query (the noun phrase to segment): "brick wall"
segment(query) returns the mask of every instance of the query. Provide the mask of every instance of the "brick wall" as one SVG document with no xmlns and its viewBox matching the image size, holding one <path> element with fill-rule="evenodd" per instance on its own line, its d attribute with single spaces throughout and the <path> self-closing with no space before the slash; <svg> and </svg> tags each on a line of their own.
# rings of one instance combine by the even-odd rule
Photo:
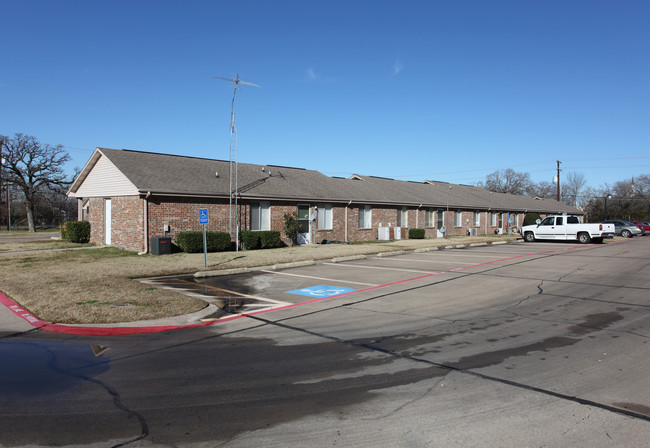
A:
<svg viewBox="0 0 650 448">
<path fill-rule="evenodd" d="M 208 209 L 210 223 L 205 228 L 209 231 L 229 232 L 230 208 L 228 199 L 185 198 L 153 196 L 147 199 L 148 237 L 168 236 L 173 240 L 178 233 L 184 231 L 202 231 L 198 216 L 199 209 Z M 401 207 L 389 206 L 373 206 L 371 210 L 372 228 L 359 228 L 359 211 L 363 209 L 364 204 L 332 204 L 332 229 L 317 229 L 317 221 L 312 223 L 312 243 L 320 243 L 324 240 L 335 241 L 369 241 L 378 239 L 378 227 L 395 227 Z M 136 196 L 112 197 L 112 246 L 131 251 L 143 251 L 145 247 L 144 234 L 144 198 Z M 454 226 L 454 216 L 457 211 L 444 209 L 444 222 L 448 235 L 466 235 L 469 228 L 476 227 L 478 234 L 494 234 L 498 228 L 499 218 L 493 227 L 491 222 L 491 212 L 481 211 L 480 216 L 480 226 L 474 226 L 474 211 L 462 211 L 460 226 Z M 91 223 L 91 242 L 103 246 L 105 239 L 105 198 L 90 198 L 88 202 L 88 212 L 82 217 Z M 426 208 L 410 207 L 408 211 L 408 227 L 403 228 L 401 237 L 406 240 L 409 228 L 424 228 L 426 237 L 433 238 L 437 236 L 437 208 L 433 214 L 432 225 L 426 227 Z M 270 203 L 271 230 L 279 231 L 284 242 L 290 245 L 290 241 L 284 233 L 284 217 L 286 213 L 296 216 L 298 202 L 278 201 Z M 241 201 L 233 212 L 233 226 L 238 213 L 240 230 L 250 230 L 250 204 L 256 201 Z M 513 226 L 517 228 L 523 225 L 524 213 L 518 213 Z M 508 231 L 507 213 L 503 213 L 502 224 L 503 233 Z M 310 212 L 318 204 L 312 202 Z M 170 231 L 165 232 L 166 225 Z"/>
</svg>

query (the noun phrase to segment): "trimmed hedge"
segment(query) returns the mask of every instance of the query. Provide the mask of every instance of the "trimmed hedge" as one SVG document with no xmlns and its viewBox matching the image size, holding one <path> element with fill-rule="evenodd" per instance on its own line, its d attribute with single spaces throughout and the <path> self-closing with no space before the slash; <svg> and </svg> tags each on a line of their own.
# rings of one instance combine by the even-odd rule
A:
<svg viewBox="0 0 650 448">
<path fill-rule="evenodd" d="M 203 252 L 203 231 L 187 231 L 185 232 L 181 232 L 176 236 L 175 241 L 176 245 L 184 252 L 193 253 Z M 208 252 L 218 252 L 231 250 L 232 245 L 229 233 L 223 232 L 216 232 L 210 231 L 206 233 L 206 243 Z"/>
<path fill-rule="evenodd" d="M 247 230 L 244 230 L 239 233 L 240 242 L 244 250 L 254 250 L 259 249 L 261 244 L 259 232 Z"/>
<path fill-rule="evenodd" d="M 275 248 L 285 246 L 282 241 L 280 231 L 254 231 L 246 230 L 244 231 L 240 231 L 239 235 L 240 241 L 244 249 L 249 250 L 264 249 Z"/>
<path fill-rule="evenodd" d="M 410 228 L 408 234 L 409 239 L 424 239 L 425 237 L 425 229 L 417 228 Z"/>
<path fill-rule="evenodd" d="M 88 243 L 90 239 L 90 223 L 87 221 L 69 221 L 62 224 L 61 229 L 61 238 L 69 241 L 75 243 Z"/>
</svg>

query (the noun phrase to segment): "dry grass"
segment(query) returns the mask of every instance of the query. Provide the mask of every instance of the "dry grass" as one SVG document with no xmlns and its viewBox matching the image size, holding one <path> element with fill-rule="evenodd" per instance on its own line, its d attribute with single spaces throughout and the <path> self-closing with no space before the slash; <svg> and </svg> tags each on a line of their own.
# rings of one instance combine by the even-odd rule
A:
<svg viewBox="0 0 650 448">
<path fill-rule="evenodd" d="M 208 254 L 208 268 L 204 267 L 203 254 L 174 254 L 161 256 L 139 255 L 110 248 L 90 249 L 69 251 L 18 253 L 24 246 L 58 248 L 61 242 L 21 243 L 0 244 L 0 290 L 41 319 L 49 322 L 68 323 L 110 323 L 163 318 L 198 311 L 206 305 L 204 301 L 167 290 L 153 289 L 134 279 L 146 277 L 193 273 L 198 271 L 263 266 L 303 260 L 320 260 L 359 254 L 369 254 L 400 250 L 413 250 L 418 248 L 515 239 L 505 236 L 461 237 L 444 239 L 410 240 L 370 244 L 305 246 L 253 251 L 214 253 Z"/>
</svg>

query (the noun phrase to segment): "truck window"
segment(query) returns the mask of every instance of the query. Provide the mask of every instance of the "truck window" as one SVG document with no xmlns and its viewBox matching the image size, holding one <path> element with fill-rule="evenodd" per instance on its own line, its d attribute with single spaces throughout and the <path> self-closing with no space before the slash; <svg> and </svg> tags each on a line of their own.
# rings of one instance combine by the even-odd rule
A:
<svg viewBox="0 0 650 448">
<path fill-rule="evenodd" d="M 538 225 L 543 226 L 550 226 L 554 225 L 555 218 L 553 217 L 547 217 Z"/>
<path fill-rule="evenodd" d="M 579 221 L 577 217 L 573 216 L 569 216 L 568 218 L 567 216 L 567 224 L 579 224 Z"/>
<path fill-rule="evenodd" d="M 557 217 L 556 220 L 556 225 L 563 225 L 563 217 Z"/>
</svg>

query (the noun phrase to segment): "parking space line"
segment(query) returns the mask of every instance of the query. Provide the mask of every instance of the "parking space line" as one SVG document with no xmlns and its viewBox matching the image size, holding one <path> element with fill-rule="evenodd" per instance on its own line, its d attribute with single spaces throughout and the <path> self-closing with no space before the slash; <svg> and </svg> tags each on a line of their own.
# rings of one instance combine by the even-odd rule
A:
<svg viewBox="0 0 650 448">
<path fill-rule="evenodd" d="M 359 282 L 355 281 L 350 281 L 338 279 L 325 278 L 321 277 L 311 276 L 306 275 L 294 274 L 283 272 L 263 270 L 258 271 L 261 272 L 273 274 L 305 278 L 311 279 L 320 280 L 331 282 L 337 282 L 355 284 L 367 286 L 379 286 L 376 284 Z"/>
<path fill-rule="evenodd" d="M 449 263 L 464 264 L 467 262 L 465 261 L 452 261 L 437 259 L 439 260 L 430 260 L 411 258 L 402 258 L 392 257 L 388 259 L 382 259 L 385 261 L 391 261 L 410 262 L 414 261 L 418 262 L 427 263 Z M 493 257 L 488 257 L 491 258 L 495 258 Z"/>
<path fill-rule="evenodd" d="M 427 274 L 431 274 L 433 271 L 428 271 L 412 269 L 394 268 L 389 267 L 373 266 L 367 266 L 355 264 L 351 264 L 331 263 L 325 262 L 324 265 L 329 265 L 343 267 L 355 267 L 365 269 L 388 270 L 419 273 Z"/>
</svg>

